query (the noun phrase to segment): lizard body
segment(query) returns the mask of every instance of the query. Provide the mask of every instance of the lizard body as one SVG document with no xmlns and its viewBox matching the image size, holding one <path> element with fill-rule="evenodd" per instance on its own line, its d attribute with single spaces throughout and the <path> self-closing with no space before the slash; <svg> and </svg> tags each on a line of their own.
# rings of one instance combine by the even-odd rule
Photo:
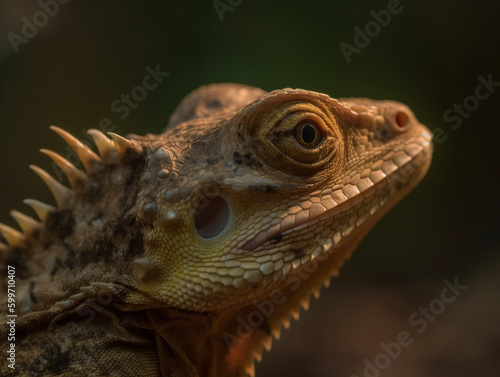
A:
<svg viewBox="0 0 500 377">
<path fill-rule="evenodd" d="M 331 99 L 328 95 L 297 89 L 284 89 L 268 93 L 256 88 L 233 84 L 215 84 L 198 89 L 185 98 L 173 114 L 163 134 L 121 137 L 111 133 L 111 139 L 95 129 L 90 131 L 99 151 L 98 155 L 61 129 L 53 128 L 78 154 L 85 169 L 80 170 L 52 151 L 44 151 L 67 175 L 72 189 L 64 187 L 39 168 L 33 168 L 49 186 L 57 200 L 57 208 L 28 199 L 41 221 L 13 211 L 14 216 L 24 233 L 2 225 L 0 229 L 10 245 L 1 246 L 1 263 L 16 268 L 17 325 L 16 330 L 16 371 L 2 366 L 2 375 L 45 376 L 253 376 L 253 363 L 289 323 L 330 278 L 378 219 L 420 182 L 431 162 L 431 134 L 405 105 L 396 102 L 361 99 Z M 8 298 L 3 296 L 0 305 L 5 310 Z M 0 337 L 7 338 L 7 330 L 2 328 Z"/>
</svg>

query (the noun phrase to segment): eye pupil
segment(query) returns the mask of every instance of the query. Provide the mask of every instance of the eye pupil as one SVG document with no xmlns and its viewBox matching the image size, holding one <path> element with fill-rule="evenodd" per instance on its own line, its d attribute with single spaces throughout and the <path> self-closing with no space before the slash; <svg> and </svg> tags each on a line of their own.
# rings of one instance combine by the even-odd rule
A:
<svg viewBox="0 0 500 377">
<path fill-rule="evenodd" d="M 313 143 L 316 139 L 317 133 L 316 129 L 310 124 L 304 124 L 301 131 L 301 136 L 304 143 L 309 144 Z"/>
<path fill-rule="evenodd" d="M 322 131 L 320 127 L 314 120 L 306 119 L 296 125 L 294 131 L 294 135 L 295 139 L 301 147 L 310 150 L 316 149 L 321 143 L 325 139 L 325 135 Z"/>
</svg>

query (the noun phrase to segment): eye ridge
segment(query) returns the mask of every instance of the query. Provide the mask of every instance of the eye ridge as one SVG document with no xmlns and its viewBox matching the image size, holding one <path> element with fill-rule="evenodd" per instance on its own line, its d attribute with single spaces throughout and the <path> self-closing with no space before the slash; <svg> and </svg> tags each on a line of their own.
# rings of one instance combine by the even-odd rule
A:
<svg viewBox="0 0 500 377">
<path fill-rule="evenodd" d="M 294 133 L 295 138 L 299 144 L 303 147 L 307 149 L 312 149 L 316 147 L 324 140 L 325 136 L 318 124 L 314 120 L 306 119 L 297 124 L 295 128 Z"/>
</svg>

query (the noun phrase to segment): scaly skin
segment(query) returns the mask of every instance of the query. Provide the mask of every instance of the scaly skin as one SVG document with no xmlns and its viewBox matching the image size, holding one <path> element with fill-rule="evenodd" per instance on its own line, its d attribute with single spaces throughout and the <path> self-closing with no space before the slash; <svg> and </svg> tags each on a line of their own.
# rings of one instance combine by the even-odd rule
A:
<svg viewBox="0 0 500 377">
<path fill-rule="evenodd" d="M 401 103 L 363 99 L 332 99 L 326 95 L 304 90 L 285 89 L 267 93 L 259 89 L 233 84 L 218 84 L 197 89 L 180 104 L 163 134 L 123 138 L 112 134 L 112 141 L 98 131 L 90 131 L 99 149 L 100 157 L 59 129 L 54 129 L 77 151 L 87 172 L 77 169 L 52 151 L 43 151 L 67 172 L 72 189 L 66 189 L 40 170 L 36 170 L 56 196 L 57 208 L 28 200 L 41 219 L 40 223 L 17 212 L 12 213 L 25 233 L 0 226 L 9 244 L 1 249 L 3 272 L 8 264 L 16 268 L 16 371 L 2 365 L 2 376 L 236 376 L 253 375 L 254 359 L 260 360 L 263 347 L 270 348 L 271 342 L 289 322 L 331 278 L 374 223 L 421 180 L 431 163 L 430 131 Z M 8 298 L 3 296 L 0 308 L 5 312 Z M 5 340 L 8 332 L 4 325 L 0 337 Z"/>
</svg>

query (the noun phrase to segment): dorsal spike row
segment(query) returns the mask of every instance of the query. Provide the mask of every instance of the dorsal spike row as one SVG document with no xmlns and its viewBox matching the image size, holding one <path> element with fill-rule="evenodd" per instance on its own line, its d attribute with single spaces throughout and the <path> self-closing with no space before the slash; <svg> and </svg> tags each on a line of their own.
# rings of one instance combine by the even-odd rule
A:
<svg viewBox="0 0 500 377">
<path fill-rule="evenodd" d="M 45 183 L 49 188 L 53 195 L 59 207 L 61 207 L 65 202 L 73 197 L 73 191 L 69 189 L 57 181 L 50 175 L 42 169 L 34 165 L 30 165 L 30 167 Z"/>
<path fill-rule="evenodd" d="M 20 232 L 4 224 L 0 224 L 0 232 L 6 240 L 10 247 L 17 247 L 22 245 L 23 244 L 25 239 L 24 235 Z"/>
<path fill-rule="evenodd" d="M 126 153 L 128 148 L 132 146 L 132 142 L 129 140 L 115 133 L 109 132 L 108 133 L 112 139 L 119 154 L 122 158 Z"/>
<path fill-rule="evenodd" d="M 50 126 L 51 130 L 58 134 L 63 140 L 67 142 L 69 146 L 73 149 L 80 159 L 85 168 L 88 172 L 94 170 L 96 165 L 102 165 L 102 159 L 95 153 L 83 143 L 67 132 L 60 128 L 55 126 Z"/>
<path fill-rule="evenodd" d="M 118 151 L 114 142 L 110 139 L 104 134 L 100 131 L 96 129 L 89 129 L 87 132 L 93 139 L 101 156 L 105 160 L 112 159 L 114 156 L 118 157 Z"/>
<path fill-rule="evenodd" d="M 15 210 L 14 210 L 10 212 L 11 215 L 19 225 L 25 235 L 29 235 L 33 234 L 36 229 L 42 224 L 31 217 L 30 217 L 22 213 Z"/>
<path fill-rule="evenodd" d="M 22 202 L 32 207 L 40 219 L 40 220 L 45 221 L 49 214 L 57 210 L 57 208 L 34 199 L 26 199 Z"/>
<path fill-rule="evenodd" d="M 52 151 L 44 149 L 39 150 L 44 154 L 51 158 L 66 175 L 72 187 L 75 188 L 82 183 L 86 181 L 88 177 L 87 177 L 86 173 L 81 170 L 77 168 L 67 160 L 58 154 Z"/>
</svg>

